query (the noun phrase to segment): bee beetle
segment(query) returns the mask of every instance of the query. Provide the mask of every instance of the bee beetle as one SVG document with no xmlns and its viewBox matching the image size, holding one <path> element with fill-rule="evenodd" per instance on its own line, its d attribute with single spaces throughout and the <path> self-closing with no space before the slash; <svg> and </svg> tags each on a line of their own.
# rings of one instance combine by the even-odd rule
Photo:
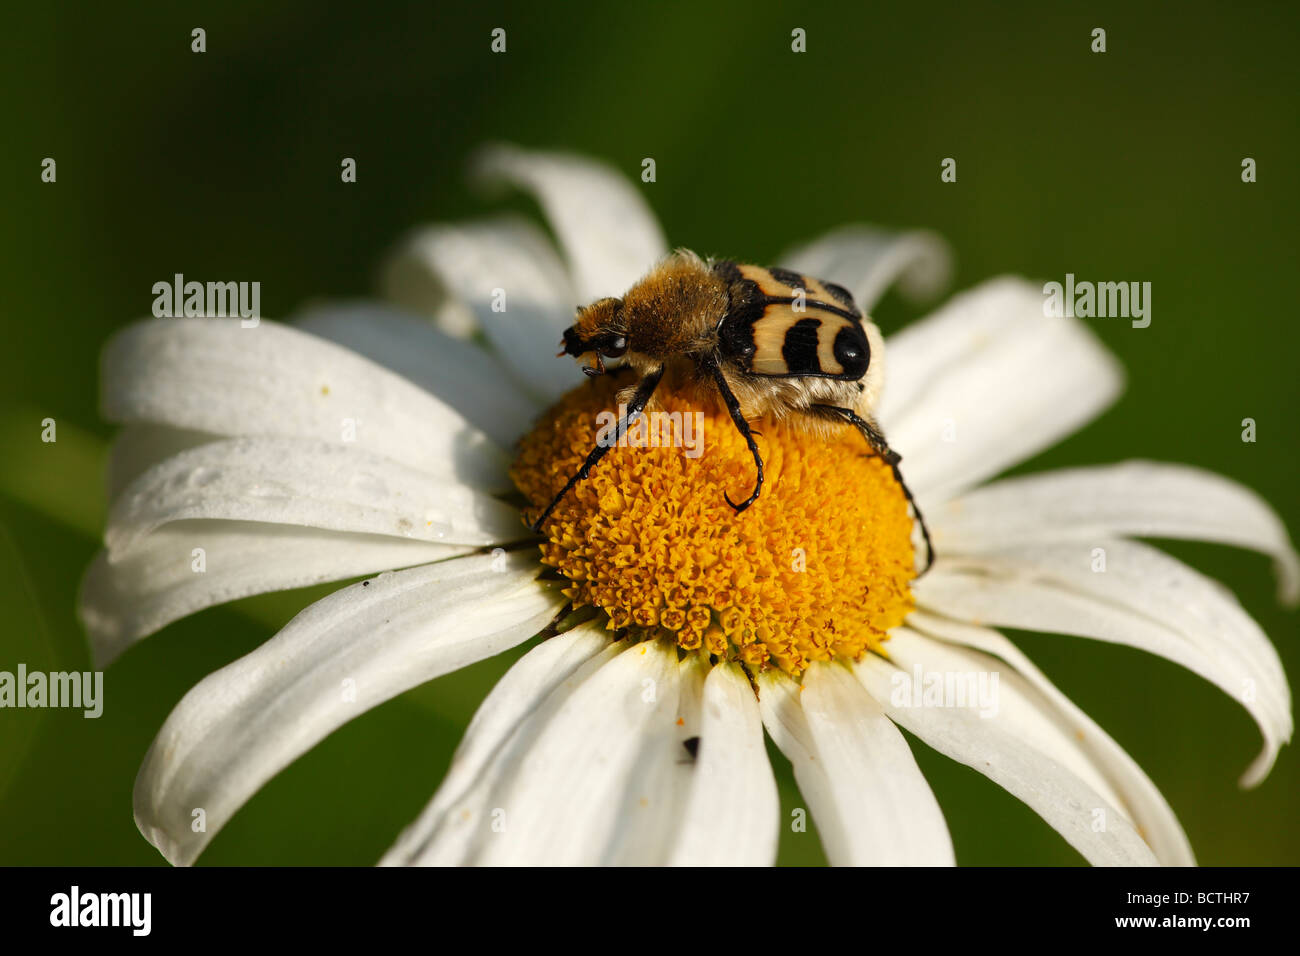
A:
<svg viewBox="0 0 1300 956">
<path fill-rule="evenodd" d="M 827 435 L 842 425 L 856 426 L 874 453 L 889 464 L 920 525 L 927 553 L 925 571 L 933 564 L 933 550 L 925 521 L 899 471 L 900 456 L 891 449 L 871 415 L 883 384 L 883 339 L 877 327 L 856 306 L 845 288 L 781 268 L 767 268 L 724 260 L 704 260 L 689 251 L 677 251 L 638 282 L 621 298 L 605 298 L 578 309 L 575 323 L 564 332 L 561 355 L 575 356 L 589 376 L 605 374 L 607 361 L 618 361 L 636 373 L 638 382 L 619 395 L 627 411 L 612 433 L 596 446 L 532 526 L 537 532 L 566 494 L 613 448 L 645 409 L 658 385 L 670 369 L 718 396 L 755 459 L 756 483 L 748 497 L 737 503 L 724 491 L 724 499 L 739 514 L 759 498 L 764 481 L 763 462 L 749 419 L 790 418 Z"/>
</svg>

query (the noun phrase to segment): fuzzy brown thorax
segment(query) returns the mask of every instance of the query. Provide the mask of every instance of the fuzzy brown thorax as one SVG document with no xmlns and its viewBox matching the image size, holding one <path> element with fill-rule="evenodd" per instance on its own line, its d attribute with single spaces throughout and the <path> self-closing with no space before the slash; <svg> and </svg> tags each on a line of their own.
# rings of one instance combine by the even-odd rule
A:
<svg viewBox="0 0 1300 956">
<path fill-rule="evenodd" d="M 728 308 L 728 286 L 701 258 L 687 251 L 679 251 L 654 268 L 649 274 L 632 286 L 622 298 L 606 298 L 579 309 L 574 323 L 565 335 L 565 351 L 593 369 L 603 366 L 602 358 L 615 359 L 629 352 L 653 361 L 679 355 L 698 355 L 716 345 L 716 328 Z"/>
</svg>

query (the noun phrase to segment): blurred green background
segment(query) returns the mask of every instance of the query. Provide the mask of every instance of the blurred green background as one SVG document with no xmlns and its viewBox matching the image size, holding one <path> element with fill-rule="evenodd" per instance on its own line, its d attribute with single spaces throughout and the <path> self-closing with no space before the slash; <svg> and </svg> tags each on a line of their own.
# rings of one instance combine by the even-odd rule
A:
<svg viewBox="0 0 1300 956">
<path fill-rule="evenodd" d="M 263 315 L 280 317 L 311 298 L 368 295 L 380 256 L 409 226 L 497 209 L 463 187 L 466 155 L 486 139 L 569 149 L 601 157 L 637 178 L 643 156 L 656 158 L 658 182 L 639 184 L 673 243 L 765 263 L 789 244 L 850 220 L 937 229 L 955 246 L 958 288 L 999 273 L 1153 282 L 1152 326 L 1139 331 L 1116 319 L 1091 322 L 1131 373 L 1120 404 L 1075 438 L 1018 470 L 1146 457 L 1202 464 L 1258 489 L 1299 532 L 1295 307 L 1298 126 L 1297 7 L 1188 3 L 1151 5 L 790 5 L 752 0 L 730 4 L 360 4 L 344 10 L 313 3 L 10 5 L 0 42 L 5 110 L 4 346 L 1 350 L 0 669 L 88 669 L 90 660 L 72 607 L 105 514 L 101 475 L 110 428 L 97 418 L 97 355 L 108 334 L 150 310 L 152 283 L 175 273 L 261 280 Z M 76 711 L 0 710 L 0 864 L 161 864 L 131 822 L 131 786 L 141 757 L 169 710 L 196 680 L 263 641 L 324 588 L 251 599 L 177 623 L 141 644 L 107 671 L 105 716 L 87 721 Z M 1260 789 L 1242 793 L 1235 782 L 1260 743 L 1243 710 L 1198 678 L 1139 652 L 1074 638 L 1014 635 L 1057 683 L 1126 746 L 1170 799 L 1204 864 L 1293 864 L 1300 858 L 1295 799 L 1300 763 L 1289 748 Z M 201 864 L 372 863 L 433 793 L 475 705 L 516 655 L 506 655 L 422 687 L 348 725 L 273 780 L 212 843 Z M 982 777 L 918 746 L 918 757 L 945 810 L 962 864 L 1076 864 L 1082 860 L 1039 819 Z M 1278 607 L 1267 560 L 1226 548 L 1179 544 L 1169 550 L 1227 584 L 1277 643 L 1291 675 L 1300 674 L 1295 614 Z M 783 833 L 782 862 L 820 862 L 815 835 Z M 877 314 L 887 334 L 919 313 L 891 296 Z M 800 804 L 787 764 L 778 762 L 785 812 Z M 358 158 L 358 183 L 339 183 L 341 157 Z M 40 443 L 40 420 L 58 419 L 58 444 Z M 958 183 L 940 183 L 940 160 L 958 159 Z M 190 29 L 206 28 L 208 53 L 190 53 Z M 40 161 L 57 158 L 58 183 L 40 183 Z M 489 52 L 489 32 L 508 30 L 508 53 Z M 1107 29 L 1107 53 L 1089 52 L 1093 27 Z M 1258 160 L 1258 183 L 1241 183 L 1241 160 Z M 793 27 L 807 30 L 807 54 L 789 51 Z M 1258 421 L 1258 443 L 1239 440 L 1244 417 Z"/>
</svg>

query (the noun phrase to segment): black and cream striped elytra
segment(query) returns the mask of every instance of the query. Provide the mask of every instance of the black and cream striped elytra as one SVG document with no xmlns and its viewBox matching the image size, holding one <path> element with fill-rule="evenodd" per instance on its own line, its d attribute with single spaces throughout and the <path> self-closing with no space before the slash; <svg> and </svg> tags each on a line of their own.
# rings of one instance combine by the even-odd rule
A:
<svg viewBox="0 0 1300 956">
<path fill-rule="evenodd" d="M 739 503 L 723 497 L 739 513 L 756 501 L 763 485 L 763 461 L 749 421 L 762 418 L 787 419 L 825 434 L 850 424 L 864 436 L 872 452 L 889 463 L 920 524 L 927 551 L 926 569 L 934 559 L 927 527 L 899 471 L 900 456 L 891 450 L 872 415 L 883 381 L 883 339 L 876 325 L 862 314 L 844 287 L 785 269 L 760 267 L 726 260 L 707 260 L 681 250 L 662 262 L 620 298 L 605 298 L 577 311 L 576 322 L 564 332 L 561 353 L 575 356 L 589 375 L 604 374 L 609 360 L 632 370 L 638 379 L 618 396 L 627 411 L 604 443 L 598 443 L 533 526 L 539 530 L 561 500 L 621 438 L 651 402 L 655 389 L 667 375 L 675 386 L 710 391 L 718 396 L 753 456 L 758 475 L 752 494 Z"/>
<path fill-rule="evenodd" d="M 711 267 L 728 282 L 731 301 L 718 329 L 720 351 L 744 372 L 761 377 L 823 377 L 855 382 L 862 380 L 870 366 L 871 351 L 861 312 L 856 307 L 846 289 L 784 269 L 752 266 L 723 261 Z"/>
</svg>

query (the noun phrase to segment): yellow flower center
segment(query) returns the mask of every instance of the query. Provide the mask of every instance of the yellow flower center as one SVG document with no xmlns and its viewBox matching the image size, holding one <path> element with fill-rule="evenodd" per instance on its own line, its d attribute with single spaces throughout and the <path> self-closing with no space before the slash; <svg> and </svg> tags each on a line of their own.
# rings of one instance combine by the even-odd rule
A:
<svg viewBox="0 0 1300 956">
<path fill-rule="evenodd" d="M 915 575 L 911 515 L 890 467 L 872 454 L 861 435 L 847 425 L 825 440 L 787 421 L 755 423 L 767 475 L 760 498 L 737 515 L 722 496 L 741 502 L 754 487 L 755 465 L 743 439 L 721 405 L 670 388 L 665 379 L 642 427 L 629 430 L 626 447 L 613 447 L 588 476 L 566 495 L 543 527 L 542 560 L 570 581 L 564 592 L 576 608 L 594 606 L 608 615 L 608 628 L 671 638 L 682 648 L 744 663 L 752 673 L 774 665 L 797 677 L 813 660 L 856 659 L 879 645 L 914 606 L 908 584 Z M 607 375 L 584 384 L 564 396 L 523 440 L 510 474 L 533 508 L 525 515 L 531 522 L 579 468 L 612 416 L 597 417 L 617 407 L 616 391 L 629 383 L 626 376 Z"/>
</svg>

